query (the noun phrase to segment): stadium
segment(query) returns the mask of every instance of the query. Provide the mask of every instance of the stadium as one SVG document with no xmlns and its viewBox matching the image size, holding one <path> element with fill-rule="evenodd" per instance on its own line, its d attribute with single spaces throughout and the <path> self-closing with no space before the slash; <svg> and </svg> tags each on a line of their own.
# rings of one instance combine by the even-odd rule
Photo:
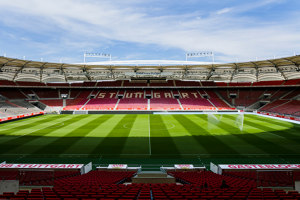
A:
<svg viewBox="0 0 300 200">
<path fill-rule="evenodd" d="M 59 62 L 4 56 L 0 57 L 0 199 L 25 200 L 63 200 L 170 199 L 238 200 L 251 199 L 295 200 L 300 198 L 300 55 L 287 56 L 241 61 L 225 61 L 212 51 L 191 51 L 185 53 L 186 59 L 165 59 L 166 55 L 162 55 L 160 59 L 113 59 L 110 53 L 84 53 L 84 62 Z M 92 61 L 86 62 L 89 57 Z"/>
</svg>

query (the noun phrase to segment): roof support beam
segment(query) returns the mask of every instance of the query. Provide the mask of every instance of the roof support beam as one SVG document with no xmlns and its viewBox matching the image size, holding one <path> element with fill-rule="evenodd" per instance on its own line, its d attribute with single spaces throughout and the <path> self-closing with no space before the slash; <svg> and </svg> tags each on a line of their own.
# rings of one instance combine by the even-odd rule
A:
<svg viewBox="0 0 300 200">
<path fill-rule="evenodd" d="M 235 68 L 231 75 L 230 82 L 232 82 L 234 75 L 237 74 L 238 69 L 238 65 L 236 63 L 232 63 L 235 65 Z"/>
<path fill-rule="evenodd" d="M 86 66 L 85 64 L 83 67 L 83 71 L 88 80 L 91 81 L 92 80 L 90 76 L 87 71 Z"/>
<path fill-rule="evenodd" d="M 29 61 L 25 62 L 25 63 L 22 67 L 21 66 L 19 70 L 18 68 L 18 70 L 15 74 L 12 81 L 15 81 L 15 79 L 20 72 L 25 68 L 27 64 L 31 62 L 32 61 Z"/>
<path fill-rule="evenodd" d="M 65 81 L 68 82 L 67 77 L 65 73 L 63 68 L 64 64 L 61 64 L 60 69 L 60 70 L 64 76 L 65 77 Z"/>
<path fill-rule="evenodd" d="M 110 69 L 110 74 L 112 79 L 115 80 L 115 76 L 114 75 L 112 66 L 110 66 L 109 71 Z M 137 71 L 137 67 L 135 67 L 134 71 L 136 72 Z"/>
<path fill-rule="evenodd" d="M 254 62 L 250 62 L 255 66 L 256 72 L 256 81 L 258 82 L 259 71 L 258 68 L 259 66 Z"/>
<path fill-rule="evenodd" d="M 184 69 L 184 72 L 182 76 L 182 79 L 186 78 L 188 74 L 188 69 L 187 65 Z"/>
<path fill-rule="evenodd" d="M 211 70 L 209 72 L 208 77 L 207 75 L 206 80 L 209 80 L 214 73 L 215 69 L 214 65 L 212 64 Z"/>
<path fill-rule="evenodd" d="M 40 82 L 42 82 L 42 77 L 44 66 L 48 63 L 47 62 L 43 63 L 43 64 L 40 68 Z"/>
<path fill-rule="evenodd" d="M 292 63 L 297 67 L 298 71 L 300 71 L 300 64 L 293 61 L 288 58 L 283 58 L 283 59 L 288 61 Z"/>
<path fill-rule="evenodd" d="M 8 65 L 8 63 L 12 62 L 18 59 L 14 59 L 7 61 L 7 62 L 2 64 L 0 68 L 0 71 L 2 71 L 2 68 Z"/>
<path fill-rule="evenodd" d="M 272 65 L 273 63 L 273 65 L 276 69 L 276 70 L 280 72 L 284 79 L 287 80 L 287 78 L 283 72 L 277 65 L 277 64 L 272 61 L 273 60 L 268 60 Z"/>
</svg>

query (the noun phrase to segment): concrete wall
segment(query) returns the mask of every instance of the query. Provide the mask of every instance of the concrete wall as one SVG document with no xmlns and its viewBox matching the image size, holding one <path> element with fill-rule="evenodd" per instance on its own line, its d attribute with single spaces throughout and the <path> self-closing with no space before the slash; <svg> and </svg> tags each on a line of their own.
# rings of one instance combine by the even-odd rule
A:
<svg viewBox="0 0 300 200">
<path fill-rule="evenodd" d="M 17 180 L 1 180 L 0 183 L 0 194 L 3 194 L 3 192 L 12 192 L 17 193 L 19 190 L 19 181 Z"/>
</svg>

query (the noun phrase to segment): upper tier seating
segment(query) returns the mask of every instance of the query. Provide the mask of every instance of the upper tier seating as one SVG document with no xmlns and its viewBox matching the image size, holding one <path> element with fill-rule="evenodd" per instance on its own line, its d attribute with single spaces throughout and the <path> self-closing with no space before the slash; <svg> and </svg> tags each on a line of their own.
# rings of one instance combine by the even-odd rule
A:
<svg viewBox="0 0 300 200">
<path fill-rule="evenodd" d="M 284 84 L 285 85 L 299 85 L 300 83 L 300 79 L 295 79 L 293 80 L 286 80 Z"/>
<path fill-rule="evenodd" d="M 16 84 L 20 86 L 34 86 L 32 87 L 39 86 L 46 86 L 46 84 L 45 83 L 37 82 L 29 82 L 21 81 L 17 81 Z"/>
<path fill-rule="evenodd" d="M 215 86 L 215 82 L 211 81 L 201 81 L 201 85 L 204 86 Z"/>
<path fill-rule="evenodd" d="M 133 86 L 131 87 L 140 86 L 147 86 L 147 84 L 148 86 L 147 81 L 132 81 L 124 80 L 123 82 L 123 86 Z"/>
<path fill-rule="evenodd" d="M 249 91 L 250 90 L 244 89 L 239 89 L 238 97 L 235 100 L 235 105 L 238 106 L 243 106 L 247 107 L 257 102 L 262 96 L 265 91 L 265 89 L 253 89 Z"/>
<path fill-rule="evenodd" d="M 55 87 L 60 86 L 67 87 L 71 84 L 67 83 L 47 83 L 47 86 L 53 86 Z"/>
<path fill-rule="evenodd" d="M 246 89 L 238 89 L 218 90 L 219 94 L 229 103 L 232 104 L 232 100 L 230 97 L 231 94 L 235 94 L 236 96 L 235 100 L 234 98 L 235 104 L 234 106 L 240 106 L 247 107 L 257 102 L 261 99 L 264 98 L 263 95 L 265 93 L 266 89 L 248 89 L 244 88 Z"/>
<path fill-rule="evenodd" d="M 287 81 L 281 80 L 270 81 L 248 82 L 228 82 L 230 83 L 224 82 L 204 81 L 198 82 L 200 81 L 185 81 L 175 80 L 176 85 L 174 85 L 174 80 L 163 81 L 165 80 L 150 80 L 149 86 L 205 86 L 221 86 L 225 87 L 227 86 L 231 87 L 238 86 L 238 87 L 243 86 L 265 86 L 288 85 L 300 85 L 300 79 L 285 80 Z M 76 82 L 68 83 L 64 82 L 60 83 L 54 83 L 34 82 L 16 81 L 16 82 L 8 80 L 0 80 L 0 85 L 13 86 L 33 86 L 31 87 L 39 86 L 70 87 L 95 87 L 93 86 L 106 87 L 137 86 L 148 86 L 144 83 L 141 85 L 135 83 L 140 81 L 133 81 L 131 84 L 128 80 L 122 81 L 123 80 L 113 81 L 103 81 L 95 82 L 97 81 Z"/>
<path fill-rule="evenodd" d="M 69 98 L 78 98 L 76 97 L 81 98 L 86 98 L 86 96 L 82 97 L 80 97 L 78 96 L 82 93 L 89 95 L 91 93 L 87 94 L 88 92 L 86 91 L 88 91 L 92 92 L 90 90 L 86 90 L 76 89 L 72 89 L 70 90 L 70 94 Z"/>
<path fill-rule="evenodd" d="M 83 82 L 73 82 L 75 83 L 70 83 L 70 86 L 73 87 L 83 87 Z"/>
<path fill-rule="evenodd" d="M 192 81 L 182 81 L 176 80 L 175 83 L 176 86 L 199 86 L 200 88 L 200 82 Z"/>
<path fill-rule="evenodd" d="M 52 100 L 41 100 L 39 101 L 46 105 L 52 107 L 62 107 L 63 105 L 63 100 L 61 99 L 56 99 Z"/>
<path fill-rule="evenodd" d="M 94 82 L 92 81 L 90 82 L 84 82 L 83 85 L 85 87 L 92 87 L 96 86 L 97 82 L 95 80 Z"/>
<path fill-rule="evenodd" d="M 232 82 L 228 83 L 228 86 L 249 86 L 247 87 L 251 86 L 252 83 L 250 82 Z M 223 84 L 218 82 L 217 81 L 217 85 L 220 86 Z"/>
<path fill-rule="evenodd" d="M 0 80 L 0 85 L 10 85 L 14 86 L 17 84 L 15 82 L 6 80 Z"/>
<path fill-rule="evenodd" d="M 1 95 L 9 99 L 27 99 L 27 97 L 18 89 L 11 89 L 1 88 L 0 92 L 0 96 Z"/>
<path fill-rule="evenodd" d="M 54 89 L 33 89 L 33 90 L 37 95 L 40 99 L 43 98 L 60 98 L 59 95 L 58 90 Z"/>
<path fill-rule="evenodd" d="M 267 81 L 253 82 L 252 86 L 261 86 L 276 85 L 281 85 L 285 82 L 282 80 L 278 80 L 276 81 Z"/>
<path fill-rule="evenodd" d="M 102 82 L 97 82 L 97 85 L 95 86 L 103 86 L 101 87 L 110 86 L 117 86 L 121 87 L 122 85 L 122 81 L 100 81 Z"/>
<path fill-rule="evenodd" d="M 161 81 L 153 80 L 154 81 L 150 81 L 150 86 L 174 86 L 174 81 L 172 80 L 165 81 Z"/>
</svg>

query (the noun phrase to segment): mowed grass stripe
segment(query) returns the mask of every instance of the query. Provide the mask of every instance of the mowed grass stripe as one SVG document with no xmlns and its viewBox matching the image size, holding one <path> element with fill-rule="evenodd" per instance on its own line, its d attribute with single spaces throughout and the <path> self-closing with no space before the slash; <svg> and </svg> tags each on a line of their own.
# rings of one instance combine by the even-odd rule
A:
<svg viewBox="0 0 300 200">
<path fill-rule="evenodd" d="M 67 115 L 46 115 L 48 116 L 44 116 L 41 120 L 33 121 L 32 122 L 32 123 L 27 124 L 19 126 L 14 126 L 9 129 L 4 130 L 0 129 L 0 139 L 2 135 L 6 135 L 13 134 L 19 131 L 23 131 L 28 128 L 33 129 L 37 126 L 41 126 L 42 125 L 50 122 L 54 120 L 61 119 L 67 117 Z"/>
<path fill-rule="evenodd" d="M 279 129 L 279 130 L 272 128 L 274 125 L 264 121 L 261 121 L 250 118 L 252 120 L 247 120 L 247 117 L 246 119 L 248 124 L 252 126 L 253 127 L 261 129 L 263 132 L 256 135 L 262 138 L 265 138 L 273 143 L 277 145 L 279 145 L 296 153 L 300 151 L 300 138 L 293 134 L 289 133 L 296 128 L 285 129 L 283 130 Z M 274 119 L 274 123 L 276 122 Z"/>
<path fill-rule="evenodd" d="M 11 140 L 15 141 L 19 138 L 29 136 L 32 134 L 40 133 L 39 132 L 39 131 L 45 129 L 45 127 L 55 127 L 62 123 L 61 119 L 64 119 L 68 116 L 62 116 L 64 117 L 59 118 L 61 117 L 53 118 L 51 117 L 49 121 L 47 122 L 42 123 L 35 126 L 30 127 L 13 132 L 7 133 L 7 135 L 1 135 L 0 138 L 0 145 L 2 144 L 6 144 L 6 143 L 11 141 Z M 73 117 L 69 117 L 67 119 L 71 118 Z"/>
<path fill-rule="evenodd" d="M 145 114 L 146 115 L 137 115 L 137 117 L 131 128 L 131 129 L 123 149 L 121 154 L 150 154 L 149 147 L 149 116 Z M 127 125 L 124 125 L 124 128 L 127 128 Z"/>
<path fill-rule="evenodd" d="M 124 116 L 125 115 L 115 115 L 105 114 L 103 118 L 102 116 L 99 120 L 98 119 L 97 126 L 93 127 L 94 129 L 92 130 L 86 135 L 79 140 L 68 148 L 64 153 L 65 154 L 81 154 L 83 153 L 88 154 L 92 154 L 92 153 L 98 144 L 109 134 L 111 130 L 113 130 L 115 126 Z"/>
<path fill-rule="evenodd" d="M 67 126 L 70 124 L 75 123 L 77 118 L 83 118 L 86 116 L 78 116 L 74 117 L 70 116 L 70 118 L 64 121 L 59 120 L 59 122 L 47 127 L 42 128 L 44 129 L 37 130 L 21 137 L 16 137 L 16 138 L 3 143 L 0 146 L 0 152 L 13 153 L 26 153 L 30 152 L 30 153 L 34 150 L 33 147 L 38 148 L 36 147 L 42 146 L 45 144 L 43 143 L 39 143 L 39 145 L 36 145 L 30 148 L 26 147 L 25 147 L 27 143 L 31 143 L 35 140 L 42 138 L 46 135 L 56 130 L 57 130 L 57 125 L 63 123 Z"/>
<path fill-rule="evenodd" d="M 180 156 L 180 153 L 176 146 L 173 139 L 170 135 L 168 129 L 164 123 L 161 115 L 150 115 L 150 129 L 151 139 L 152 155 L 155 154 L 171 154 Z"/>
<path fill-rule="evenodd" d="M 231 124 L 235 124 L 231 119 L 227 119 L 222 117 L 221 120 L 220 120 L 215 123 L 211 121 L 207 120 L 207 123 L 211 123 L 210 127 L 211 126 L 215 126 L 217 127 L 216 131 L 219 131 L 223 133 L 215 136 L 217 138 L 230 147 L 241 154 L 266 154 L 266 153 L 263 149 L 259 148 L 253 143 L 241 137 L 238 136 L 241 132 L 241 130 L 236 126 Z M 205 117 L 203 116 L 197 115 L 195 116 L 205 121 Z M 214 131 L 210 131 L 208 132 L 212 132 L 213 135 L 217 133 Z"/>
<path fill-rule="evenodd" d="M 252 133 L 250 133 L 246 132 L 247 128 L 245 128 L 241 131 L 238 127 L 231 124 L 235 124 L 236 120 L 236 118 L 230 118 L 226 116 L 228 115 L 223 115 L 223 118 L 221 122 L 220 120 L 219 126 L 226 131 L 231 131 L 227 133 L 229 134 L 227 135 L 235 137 L 242 141 L 239 146 L 239 144 L 237 144 L 237 146 L 240 150 L 241 154 L 269 154 L 273 152 L 273 150 L 268 148 L 269 147 L 262 146 L 258 146 L 256 141 L 263 140 L 264 143 L 266 141 L 265 140 Z M 247 138 L 251 136 L 251 139 Z"/>
<path fill-rule="evenodd" d="M 166 116 L 163 117 L 164 121 L 168 120 L 174 128 L 169 129 L 170 136 L 174 138 L 173 139 L 177 147 L 181 154 L 209 154 L 206 150 L 198 140 L 186 130 L 186 128 L 176 120 L 176 117 L 178 117 L 178 115 L 168 115 L 168 117 Z"/>
<path fill-rule="evenodd" d="M 121 154 L 131 129 L 138 115 L 134 114 L 128 114 L 130 115 L 125 115 L 103 140 L 101 140 L 99 144 L 95 147 L 91 154 L 112 154 L 119 155 Z M 127 128 L 124 127 L 125 124 Z"/>
<path fill-rule="evenodd" d="M 245 135 L 246 131 L 244 131 L 244 134 L 238 135 L 242 138 L 250 143 L 250 142 L 254 145 L 261 149 L 270 154 L 283 154 L 281 153 L 288 154 L 295 154 L 296 152 L 286 148 L 280 145 L 280 140 L 274 141 L 274 137 L 266 139 L 262 137 L 262 133 L 256 133 L 246 134 Z M 245 126 L 249 126 L 253 128 L 259 129 L 263 130 L 260 132 L 264 132 L 261 125 L 252 122 L 246 119 L 244 121 L 244 130 L 247 130 L 247 127 Z M 235 116 L 229 115 L 224 115 L 223 117 L 231 119 L 234 121 L 235 121 Z M 262 127 L 265 129 L 268 127 Z"/>
<path fill-rule="evenodd" d="M 295 126 L 298 126 L 299 129 L 300 126 L 298 124 L 294 124 L 290 122 L 284 121 L 277 119 L 270 118 L 262 116 L 256 115 L 246 114 L 248 115 L 244 115 L 248 118 L 250 118 L 256 120 L 267 122 L 277 126 L 279 126 L 287 128 L 287 129 L 292 128 Z"/>
<path fill-rule="evenodd" d="M 19 127 L 25 125 L 38 122 L 40 120 L 42 120 L 46 118 L 47 117 L 51 117 L 47 115 L 37 115 L 39 116 L 35 116 L 27 118 L 19 119 L 15 121 L 10 121 L 5 123 L 1 123 L 0 125 L 0 129 L 1 131 L 6 130 L 13 128 Z"/>
<path fill-rule="evenodd" d="M 209 154 L 239 154 L 239 152 L 235 150 L 229 145 L 225 144 L 223 140 L 219 137 L 215 135 L 203 127 L 204 122 L 203 121 L 197 122 L 190 118 L 195 116 L 197 117 L 201 115 L 194 115 L 189 118 L 185 115 L 174 116 L 178 123 L 185 127 L 189 134 L 196 140 L 197 140 L 200 145 L 204 147 Z M 203 117 L 199 119 L 203 120 Z"/>
<path fill-rule="evenodd" d="M 63 135 L 59 138 L 55 137 L 55 140 L 48 144 L 39 149 L 35 152 L 33 153 L 40 154 L 59 154 L 63 153 L 69 148 L 74 145 L 76 145 L 77 142 L 83 138 L 90 132 L 100 125 L 102 124 L 98 122 L 102 122 L 102 123 L 112 117 L 113 116 L 107 116 L 103 115 L 99 116 L 87 115 L 82 115 L 80 119 L 80 120 L 75 119 L 74 123 L 77 123 L 81 125 L 72 130 L 66 134 L 61 134 Z M 82 154 L 86 153 L 85 149 L 81 149 Z M 84 119 L 84 121 L 82 117 L 86 118 Z"/>
<path fill-rule="evenodd" d="M 291 127 L 282 126 L 278 125 L 278 121 L 280 121 L 275 119 L 270 120 L 270 118 L 263 118 L 254 116 L 254 119 L 252 116 L 248 115 L 246 117 L 247 119 L 251 119 L 252 123 L 257 123 L 260 128 L 265 131 L 269 131 L 268 132 L 272 131 L 272 133 L 285 138 L 293 142 L 295 141 L 300 142 L 300 137 L 299 139 L 300 133 L 300 127 L 298 124 L 294 124 L 290 123 L 291 125 Z M 264 126 L 264 124 L 268 124 L 268 126 Z M 278 129 L 275 128 L 277 127 Z"/>
</svg>

